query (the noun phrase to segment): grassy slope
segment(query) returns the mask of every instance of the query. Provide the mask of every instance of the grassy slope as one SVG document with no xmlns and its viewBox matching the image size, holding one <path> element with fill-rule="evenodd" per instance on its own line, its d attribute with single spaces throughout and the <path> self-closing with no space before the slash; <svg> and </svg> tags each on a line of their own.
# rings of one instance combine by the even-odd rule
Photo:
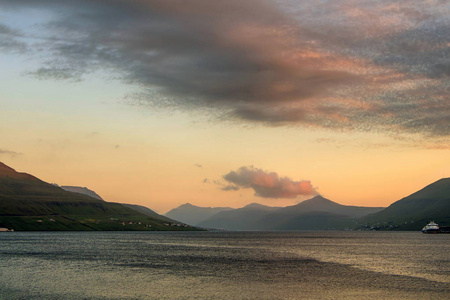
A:
<svg viewBox="0 0 450 300">
<path fill-rule="evenodd" d="M 44 182 L 35 177 L 25 173 L 19 173 L 0 162 L 0 227 L 12 228 L 16 230 L 193 230 L 189 227 L 171 226 L 162 221 L 129 208 L 117 203 L 104 202 L 85 195 L 65 191 L 58 187 Z"/>
<path fill-rule="evenodd" d="M 366 216 L 360 220 L 360 224 L 369 223 L 369 224 L 386 223 L 399 226 L 399 230 L 419 230 L 432 219 L 442 226 L 450 226 L 450 178 L 444 178 L 429 185 L 417 192 L 394 203 L 384 210 L 380 212 Z"/>
<path fill-rule="evenodd" d="M 122 203 L 122 205 L 136 211 L 160 221 L 172 223 L 175 222 L 179 222 L 164 216 L 158 214 L 152 210 L 144 206 L 133 204 L 126 204 Z"/>
</svg>

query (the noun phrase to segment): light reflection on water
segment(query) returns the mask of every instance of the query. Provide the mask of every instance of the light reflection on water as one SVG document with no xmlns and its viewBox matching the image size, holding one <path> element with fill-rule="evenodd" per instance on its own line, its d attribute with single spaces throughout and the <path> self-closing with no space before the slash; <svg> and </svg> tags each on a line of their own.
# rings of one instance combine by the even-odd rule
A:
<svg viewBox="0 0 450 300">
<path fill-rule="evenodd" d="M 334 262 L 357 267 L 364 270 L 370 270 L 387 274 L 413 276 L 435 281 L 450 283 L 450 243 L 450 235 L 425 235 L 421 233 L 411 232 L 355 232 L 338 239 L 334 238 L 326 239 L 317 239 L 301 247 L 290 246 L 290 250 L 300 255 L 307 256 L 326 262 Z M 355 235 L 359 238 L 354 239 Z"/>
<path fill-rule="evenodd" d="M 0 299 L 187 299 L 191 298 L 238 299 L 304 299 L 323 298 L 328 299 L 345 298 L 350 299 L 390 297 L 408 299 L 428 297 L 443 299 L 450 294 L 450 259 L 450 235 L 425 235 L 413 232 L 184 232 L 94 232 L 30 233 L 17 232 L 0 234 Z"/>
</svg>

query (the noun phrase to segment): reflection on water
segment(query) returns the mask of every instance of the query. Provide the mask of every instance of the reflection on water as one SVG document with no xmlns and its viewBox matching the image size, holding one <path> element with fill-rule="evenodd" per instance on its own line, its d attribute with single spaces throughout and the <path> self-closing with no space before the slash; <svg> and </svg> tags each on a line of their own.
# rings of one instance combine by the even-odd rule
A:
<svg viewBox="0 0 450 300">
<path fill-rule="evenodd" d="M 317 259 L 321 261 L 341 263 L 357 267 L 366 270 L 371 270 L 388 274 L 412 276 L 419 277 L 433 281 L 445 282 L 450 283 L 450 249 L 450 236 L 442 235 L 426 235 L 414 232 L 357 232 L 353 233 L 344 233 L 334 237 L 316 239 L 301 247 L 291 247 L 291 251 Z"/>
<path fill-rule="evenodd" d="M 93 232 L 31 233 L 0 233 L 0 299 L 188 299 L 192 298 L 237 299 L 324 299 L 399 298 L 410 299 L 429 298 L 446 299 L 450 293 L 450 235 L 425 235 L 413 232 L 237 232 Z"/>
</svg>

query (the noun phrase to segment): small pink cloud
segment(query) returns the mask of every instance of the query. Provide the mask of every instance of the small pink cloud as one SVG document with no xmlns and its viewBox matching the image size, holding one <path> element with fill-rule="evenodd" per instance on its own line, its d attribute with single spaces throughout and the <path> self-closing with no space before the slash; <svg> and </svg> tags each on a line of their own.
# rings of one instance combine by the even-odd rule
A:
<svg viewBox="0 0 450 300">
<path fill-rule="evenodd" d="M 281 177 L 275 172 L 267 172 L 261 169 L 250 167 L 241 167 L 236 171 L 232 171 L 222 177 L 234 187 L 234 189 L 222 189 L 225 190 L 235 190 L 238 188 L 252 188 L 255 192 L 256 196 L 267 198 L 295 198 L 302 195 L 316 195 L 317 193 L 310 181 L 306 180 L 299 181 L 295 181 L 287 177 Z"/>
</svg>

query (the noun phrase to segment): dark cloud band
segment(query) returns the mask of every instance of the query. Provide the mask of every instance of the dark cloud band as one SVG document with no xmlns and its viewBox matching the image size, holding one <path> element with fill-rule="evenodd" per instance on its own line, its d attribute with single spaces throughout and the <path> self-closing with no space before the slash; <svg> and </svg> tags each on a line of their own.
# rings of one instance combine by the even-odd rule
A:
<svg viewBox="0 0 450 300">
<path fill-rule="evenodd" d="M 45 58 L 42 66 L 27 73 L 40 79 L 65 80 L 81 80 L 86 73 L 101 69 L 136 88 L 138 97 L 130 96 L 134 104 L 196 110 L 209 108 L 220 118 L 235 121 L 254 122 L 280 126 L 290 124 L 324 128 L 417 133 L 432 137 L 450 135 L 448 124 L 450 104 L 448 93 L 450 8 L 446 0 L 432 5 L 408 1 L 358 1 L 294 2 L 287 1 L 237 0 L 219 1 L 197 0 L 187 2 L 179 0 L 112 1 L 0 0 L 0 8 L 15 15 L 25 17 L 29 8 L 46 16 L 34 30 L 24 27 L 12 28 L 12 24 L 0 25 L 0 50 L 33 53 Z"/>
</svg>

